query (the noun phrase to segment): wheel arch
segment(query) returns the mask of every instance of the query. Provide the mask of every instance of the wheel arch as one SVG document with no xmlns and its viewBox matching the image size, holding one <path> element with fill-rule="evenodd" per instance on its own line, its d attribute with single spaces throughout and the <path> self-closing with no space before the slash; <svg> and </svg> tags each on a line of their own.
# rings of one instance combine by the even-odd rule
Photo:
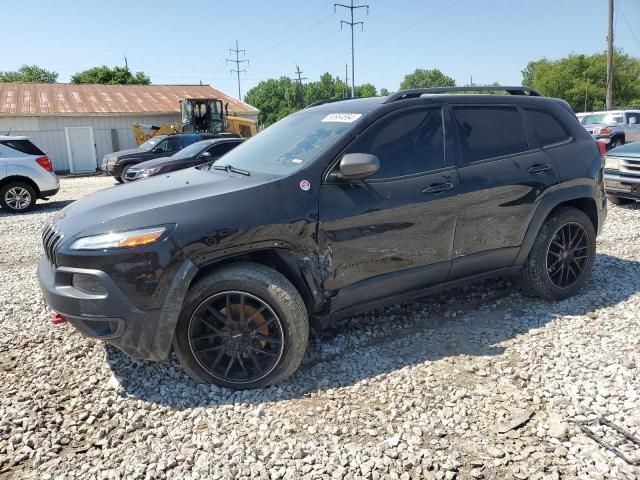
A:
<svg viewBox="0 0 640 480">
<path fill-rule="evenodd" d="M 37 185 L 33 180 L 28 177 L 17 175 L 11 175 L 0 180 L 0 189 L 6 185 L 13 182 L 21 182 L 26 184 L 33 188 L 36 193 L 37 197 L 40 198 L 41 192 Z"/>
<path fill-rule="evenodd" d="M 310 315 L 320 309 L 324 303 L 319 282 L 313 268 L 310 258 L 301 258 L 292 251 L 284 248 L 267 248 L 238 253 L 220 258 L 198 266 L 198 271 L 191 281 L 190 286 L 194 284 L 200 279 L 215 272 L 219 268 L 236 263 L 244 263 L 248 262 L 262 265 L 277 271 L 290 281 L 300 294 Z"/>
<path fill-rule="evenodd" d="M 540 229 L 548 217 L 560 208 L 567 207 L 575 208 L 582 211 L 588 216 L 592 223 L 596 232 L 598 232 L 599 220 L 599 214 L 596 201 L 593 194 L 593 187 L 578 187 L 567 192 L 556 192 L 543 200 L 536 210 L 527 230 L 519 253 L 516 259 L 515 265 L 524 264 L 527 258 Z"/>
</svg>

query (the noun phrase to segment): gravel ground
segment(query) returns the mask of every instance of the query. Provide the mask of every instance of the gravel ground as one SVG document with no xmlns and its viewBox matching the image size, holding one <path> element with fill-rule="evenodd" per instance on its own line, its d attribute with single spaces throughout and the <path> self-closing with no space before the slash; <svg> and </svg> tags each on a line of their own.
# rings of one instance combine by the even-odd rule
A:
<svg viewBox="0 0 640 480">
<path fill-rule="evenodd" d="M 105 177 L 62 179 L 62 191 L 50 202 L 40 204 L 35 211 L 18 217 L 0 212 L 0 326 L 4 333 L 0 340 L 0 479 L 95 478 L 263 478 L 468 479 L 475 478 L 556 479 L 560 478 L 623 479 L 640 478 L 640 471 L 598 445 L 581 431 L 578 423 L 603 417 L 632 432 L 640 433 L 640 207 L 610 207 L 608 221 L 599 241 L 593 279 L 579 296 L 554 304 L 522 297 L 507 280 L 497 280 L 345 320 L 331 330 L 315 334 L 301 370 L 282 386 L 239 393 L 191 382 L 174 359 L 158 364 L 136 361 L 103 344 L 85 339 L 71 328 L 51 326 L 34 274 L 40 251 L 40 230 L 49 217 L 67 203 L 114 183 Z M 595 425 L 589 428 L 615 445 L 628 457 L 640 459 L 640 451 L 607 428 Z"/>
</svg>

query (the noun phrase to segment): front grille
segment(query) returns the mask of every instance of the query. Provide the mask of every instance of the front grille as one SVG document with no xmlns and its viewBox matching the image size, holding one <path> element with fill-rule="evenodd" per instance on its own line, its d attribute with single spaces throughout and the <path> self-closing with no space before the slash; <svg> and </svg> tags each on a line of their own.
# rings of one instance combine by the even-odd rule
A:
<svg viewBox="0 0 640 480">
<path fill-rule="evenodd" d="M 640 159 L 622 158 L 620 160 L 620 165 L 619 170 L 623 173 L 633 175 L 640 175 Z"/>
<path fill-rule="evenodd" d="M 57 258 L 57 249 L 63 239 L 64 235 L 56 229 L 54 225 L 50 223 L 44 229 L 42 235 L 44 253 L 48 260 L 54 267 L 58 267 Z"/>
</svg>

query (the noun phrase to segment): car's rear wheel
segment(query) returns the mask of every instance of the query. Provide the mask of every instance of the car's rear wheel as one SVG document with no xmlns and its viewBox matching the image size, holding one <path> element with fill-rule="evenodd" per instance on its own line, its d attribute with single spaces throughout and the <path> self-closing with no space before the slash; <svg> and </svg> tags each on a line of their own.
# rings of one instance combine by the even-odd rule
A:
<svg viewBox="0 0 640 480">
<path fill-rule="evenodd" d="M 281 382 L 295 372 L 302 360 L 307 347 L 309 327 L 305 305 L 297 290 L 285 277 L 273 270 L 258 264 L 244 263 L 224 267 L 201 279 L 189 290 L 174 334 L 174 348 L 178 358 L 187 373 L 196 381 L 237 389 L 257 388 Z"/>
<path fill-rule="evenodd" d="M 517 281 L 525 294 L 541 297 L 550 300 L 560 300 L 573 295 L 583 287 L 590 275 L 595 255 L 596 235 L 594 227 L 588 216 L 579 209 L 564 207 L 553 212 L 542 226 L 533 245 L 526 262 L 518 276 Z"/>
<path fill-rule="evenodd" d="M 15 213 L 20 213 L 30 210 L 35 205 L 37 197 L 34 189 L 26 183 L 20 182 L 11 182 L 0 189 L 0 204 L 2 208 Z"/>
<path fill-rule="evenodd" d="M 623 138 L 619 137 L 615 137 L 611 142 L 610 147 L 611 149 L 616 148 L 621 146 L 625 143 Z"/>
<path fill-rule="evenodd" d="M 608 195 L 607 198 L 612 204 L 617 205 L 625 205 L 630 204 L 635 202 L 635 200 L 611 195 Z"/>
</svg>

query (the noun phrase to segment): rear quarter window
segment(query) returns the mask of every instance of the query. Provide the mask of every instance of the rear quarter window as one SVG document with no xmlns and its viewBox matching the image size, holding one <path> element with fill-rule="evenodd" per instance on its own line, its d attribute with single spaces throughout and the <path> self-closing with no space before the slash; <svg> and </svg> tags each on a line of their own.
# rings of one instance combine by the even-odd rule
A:
<svg viewBox="0 0 640 480">
<path fill-rule="evenodd" d="M 19 140 L 4 140 L 0 141 L 3 146 L 8 147 L 8 149 L 3 149 L 3 151 L 8 150 L 7 154 L 10 155 L 11 150 L 18 152 L 24 155 L 45 155 L 45 153 L 29 140 L 25 139 Z"/>
<path fill-rule="evenodd" d="M 563 125 L 551 114 L 545 111 L 535 109 L 525 108 L 524 110 L 528 125 L 532 132 L 539 142 L 540 146 L 545 146 L 561 143 L 571 139 L 570 135 Z"/>
</svg>

